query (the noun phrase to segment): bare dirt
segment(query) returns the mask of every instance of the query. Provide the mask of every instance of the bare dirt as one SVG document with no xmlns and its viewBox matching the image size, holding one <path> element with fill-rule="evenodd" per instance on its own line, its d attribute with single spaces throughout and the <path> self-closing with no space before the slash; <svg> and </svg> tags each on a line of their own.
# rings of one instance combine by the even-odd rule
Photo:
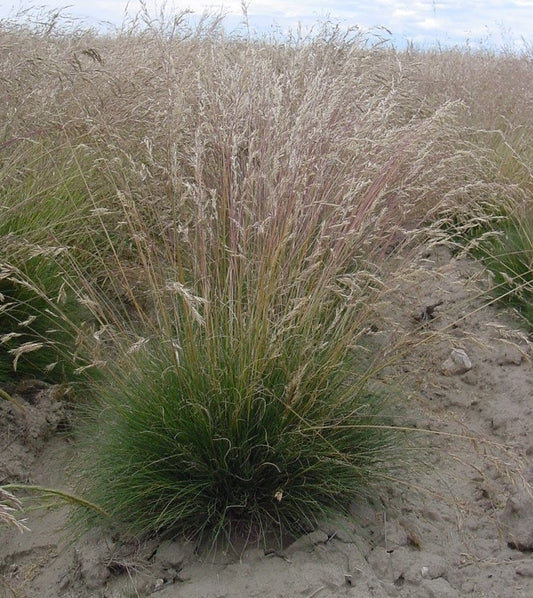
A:
<svg viewBox="0 0 533 598">
<path fill-rule="evenodd" d="M 409 473 L 399 472 L 398 479 L 370 504 L 352 506 L 354 517 L 327 521 L 317 530 L 284 547 L 282 551 L 250 545 L 244 550 L 205 553 L 187 541 L 153 541 L 143 543 L 97 532 L 72 540 L 64 528 L 68 507 L 25 512 L 28 533 L 2 527 L 0 549 L 0 596 L 67 598 L 147 596 L 200 598 L 283 597 L 324 598 L 329 596 L 446 598 L 461 597 L 527 598 L 533 594 L 533 345 L 517 323 L 482 298 L 479 289 L 486 284 L 486 274 L 471 261 L 453 258 L 444 248 L 429 252 L 424 267 L 417 269 L 398 295 L 398 313 L 394 315 L 398 325 L 419 335 L 420 341 L 386 376 L 408 391 L 409 425 L 432 429 L 435 433 L 416 436 Z M 67 433 L 70 423 L 68 398 L 62 389 L 29 382 L 18 389 L 17 398 L 24 407 L 22 411 L 4 400 L 0 404 L 0 483 L 19 481 L 68 489 L 65 472 L 77 448 Z M 375 342 L 387 342 L 391 331 L 373 331 Z"/>
</svg>

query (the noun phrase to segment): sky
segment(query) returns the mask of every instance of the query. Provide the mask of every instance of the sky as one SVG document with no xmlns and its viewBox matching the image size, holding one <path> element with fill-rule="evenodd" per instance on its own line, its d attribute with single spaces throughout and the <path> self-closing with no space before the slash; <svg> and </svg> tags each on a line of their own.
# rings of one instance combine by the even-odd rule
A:
<svg viewBox="0 0 533 598">
<path fill-rule="evenodd" d="M 249 30 L 260 34 L 276 31 L 287 32 L 301 26 L 305 30 L 327 19 L 343 27 L 358 26 L 364 31 L 373 31 L 391 39 L 400 48 L 409 42 L 418 47 L 465 45 L 476 47 L 504 48 L 519 50 L 526 46 L 530 51 L 533 45 L 533 0 L 276 0 L 246 0 Z M 126 13 L 132 18 L 140 9 L 140 0 L 64 0 L 62 4 L 56 0 L 36 0 L 30 3 L 23 1 L 3 0 L 0 4 L 0 19 L 13 16 L 28 6 L 40 6 L 42 11 L 63 8 L 62 14 L 78 18 L 82 16 L 91 27 L 105 21 L 120 27 Z M 196 14 L 224 12 L 226 28 L 231 31 L 243 26 L 242 0 L 170 0 L 165 3 L 165 14 L 171 14 L 190 7 Z M 155 0 L 145 0 L 150 14 L 157 15 L 163 3 Z"/>
</svg>

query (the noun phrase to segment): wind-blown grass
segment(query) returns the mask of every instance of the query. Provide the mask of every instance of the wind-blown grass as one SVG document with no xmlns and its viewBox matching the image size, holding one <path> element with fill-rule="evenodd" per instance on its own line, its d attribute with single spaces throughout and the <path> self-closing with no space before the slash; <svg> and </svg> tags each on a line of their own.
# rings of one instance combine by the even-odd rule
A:
<svg viewBox="0 0 533 598">
<path fill-rule="evenodd" d="M 23 510 L 22 504 L 19 499 L 10 492 L 2 487 L 0 487 L 0 525 L 5 526 L 13 527 L 22 532 L 25 531 L 29 531 L 22 521 L 16 517 L 16 512 Z"/>
<path fill-rule="evenodd" d="M 77 496 L 65 491 L 28 484 L 22 484 L 5 484 L 0 487 L 0 525 L 11 527 L 15 528 L 22 532 L 31 530 L 25 525 L 25 519 L 22 520 L 16 517 L 16 512 L 24 512 L 23 500 L 15 495 L 10 491 L 17 491 L 26 495 L 30 494 L 35 505 L 40 508 L 49 508 L 55 506 L 62 506 L 66 504 L 74 505 L 81 508 L 93 510 L 104 516 L 108 515 L 98 507 Z"/>
<path fill-rule="evenodd" d="M 62 297 L 61 271 L 43 257 L 34 257 L 26 260 L 22 271 L 10 265 L 3 266 L 0 271 L 0 286 L 1 302 L 0 323 L 2 329 L 0 351 L 0 382 L 5 383 L 8 379 L 24 377 L 46 379 L 50 381 L 61 381 L 67 379 L 72 372 L 74 360 L 61 358 L 68 350 L 75 351 L 75 330 L 68 324 L 79 309 L 75 302 L 68 299 L 66 294 Z M 43 294 L 43 288 L 49 293 L 54 295 L 59 304 L 53 302 L 47 294 Z"/>
</svg>

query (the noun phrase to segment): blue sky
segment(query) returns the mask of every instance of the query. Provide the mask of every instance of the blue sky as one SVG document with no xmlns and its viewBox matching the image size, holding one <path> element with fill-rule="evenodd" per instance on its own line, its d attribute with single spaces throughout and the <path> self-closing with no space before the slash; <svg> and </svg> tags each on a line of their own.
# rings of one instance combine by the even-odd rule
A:
<svg viewBox="0 0 533 598">
<path fill-rule="evenodd" d="M 366 30 L 381 26 L 392 31 L 394 43 L 401 46 L 408 40 L 422 47 L 431 46 L 438 42 L 444 45 L 464 44 L 468 42 L 473 46 L 507 47 L 522 48 L 524 38 L 529 48 L 533 46 L 533 0 L 282 0 L 246 0 L 250 29 L 260 32 L 268 32 L 272 26 L 283 32 L 300 24 L 305 28 L 328 17 L 343 26 L 357 25 Z M 66 7 L 63 13 L 76 17 L 86 17 L 91 25 L 99 21 L 109 21 L 120 26 L 126 10 L 131 17 L 136 13 L 140 5 L 138 0 L 66 0 L 62 3 L 44 0 L 29 3 L 15 0 L 2 0 L 0 7 L 0 18 L 15 14 L 19 9 L 32 4 L 50 8 Z M 199 14 L 206 10 L 212 12 L 225 11 L 228 30 L 235 29 L 242 21 L 241 0 L 174 0 L 166 2 L 166 12 L 188 8 Z M 163 2 L 145 1 L 151 13 L 156 14 Z"/>
</svg>

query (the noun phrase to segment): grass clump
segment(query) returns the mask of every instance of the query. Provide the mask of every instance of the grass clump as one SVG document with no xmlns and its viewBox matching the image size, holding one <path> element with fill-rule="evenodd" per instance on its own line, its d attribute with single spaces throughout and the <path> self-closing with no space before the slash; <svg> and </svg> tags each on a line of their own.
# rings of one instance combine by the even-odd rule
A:
<svg viewBox="0 0 533 598">
<path fill-rule="evenodd" d="M 530 195 L 533 188 L 531 176 L 531 149 L 524 139 L 524 131 L 511 131 L 476 132 L 477 142 L 482 141 L 477 155 L 484 155 L 480 172 L 480 181 L 476 184 L 474 197 L 471 188 L 464 193 L 462 205 L 452 207 L 444 221 L 445 235 L 452 241 L 458 251 L 465 251 L 483 263 L 491 274 L 491 294 L 500 304 L 512 307 L 530 331 L 532 330 L 533 222 L 530 204 Z"/>
<path fill-rule="evenodd" d="M 86 494 L 115 520 L 140 533 L 166 532 L 231 539 L 237 534 L 254 539 L 271 530 L 280 535 L 313 530 L 318 520 L 333 511 L 344 511 L 355 497 L 362 497 L 388 467 L 399 443 L 386 425 L 379 396 L 352 387 L 353 372 L 346 362 L 333 371 L 324 372 L 314 359 L 305 374 L 298 358 L 286 360 L 264 356 L 264 362 L 243 364 L 241 360 L 250 358 L 237 348 L 220 347 L 217 363 L 204 353 L 205 347 L 179 351 L 179 362 L 172 344 L 149 343 L 122 364 L 118 377 L 101 389 L 105 418 L 96 415 L 88 474 L 92 480 Z"/>
<path fill-rule="evenodd" d="M 110 229 L 104 269 L 115 288 L 124 288 L 131 312 L 128 318 L 118 319 L 112 302 L 93 297 L 113 343 L 112 357 L 94 394 L 100 401 L 89 416 L 79 493 L 136 533 L 195 533 L 230 539 L 236 533 L 255 538 L 273 530 L 278 536 L 312 529 L 320 518 L 334 510 L 347 511 L 354 497 L 373 492 L 401 456 L 399 436 L 391 427 L 392 405 L 368 385 L 391 356 L 369 355 L 361 345 L 385 291 L 383 257 L 398 250 L 425 216 L 420 206 L 431 205 L 432 188 L 420 189 L 420 177 L 434 173 L 434 152 L 448 135 L 440 126 L 454 110 L 447 107 L 432 116 L 393 121 L 400 108 L 396 95 L 379 86 L 368 95 L 364 54 L 355 40 L 339 39 L 339 45 L 301 42 L 294 48 L 213 37 L 173 41 L 165 64 L 177 74 L 172 80 L 155 78 L 150 101 L 160 119 L 151 137 L 132 149 L 130 161 L 106 162 L 108 179 L 115 181 L 122 234 L 130 239 L 129 249 L 119 247 Z M 191 60 L 199 72 L 189 78 L 190 63 L 182 64 L 181 51 L 197 50 Z M 126 154 L 117 134 L 115 155 Z M 141 285 L 129 283 L 134 272 Z"/>
<path fill-rule="evenodd" d="M 74 272 L 69 271 L 69 254 L 75 245 L 77 250 L 82 248 L 79 238 L 80 221 L 89 214 L 80 181 L 58 157 L 62 152 L 59 147 L 54 158 L 52 152 L 36 141 L 31 144 L 20 143 L 9 158 L 4 161 L 0 175 L 3 181 L 0 201 L 0 384 L 15 378 L 34 378 L 52 382 L 73 381 L 77 365 L 77 344 L 79 328 L 89 313 L 79 303 L 73 289 L 76 285 Z"/>
<path fill-rule="evenodd" d="M 477 130 L 496 127 L 496 106 L 485 124 L 479 109 L 493 70 L 483 77 L 484 60 L 451 53 L 439 55 L 372 47 L 356 33 L 326 26 L 313 37 L 263 40 L 227 36 L 217 19 L 202 19 L 192 28 L 183 16 L 150 18 L 146 13 L 115 36 L 43 34 L 5 29 L 4 44 L 17 50 L 2 55 L 6 78 L 2 153 L 7 168 L 1 206 L 4 244 L 1 325 L 7 355 L 21 366 L 28 355 L 44 355 L 43 339 L 76 357 L 78 344 L 95 343 L 87 365 L 102 364 L 102 379 L 93 383 L 95 403 L 88 411 L 82 450 L 80 494 L 135 532 L 258 536 L 272 529 L 280 535 L 310 529 L 329 511 L 347 509 L 352 498 L 374 491 L 402 457 L 392 415 L 398 402 L 375 391 L 375 378 L 391 362 L 396 344 L 388 338 L 381 351 L 370 348 L 369 336 L 395 307 L 386 304 L 387 290 L 416 266 L 421 242 L 436 232 L 449 241 L 449 232 L 437 218 L 448 219 L 464 235 L 503 213 L 502 196 L 515 206 L 526 196 L 529 173 L 504 143 L 498 151 L 483 146 L 486 135 Z M 37 134 L 55 150 L 25 155 L 12 167 L 7 155 L 22 137 L 33 147 Z M 510 75 L 505 62 L 493 59 L 502 86 Z M 441 86 L 451 71 L 465 79 Z M 60 361 L 51 354 L 34 372 Z M 75 310 L 81 303 L 90 312 L 87 319 Z M 516 103 L 517 119 L 526 112 L 522 101 Z"/>
<path fill-rule="evenodd" d="M 474 255 L 480 259 L 491 273 L 492 283 L 492 292 L 499 301 L 513 308 L 524 322 L 529 331 L 533 333 L 533 217 L 525 213 L 521 216 L 515 215 L 505 219 L 501 224 L 501 228 L 486 236 L 475 246 Z"/>
<path fill-rule="evenodd" d="M 347 510 L 354 497 L 375 492 L 402 458 L 400 435 L 390 414 L 397 408 L 374 391 L 371 383 L 392 358 L 395 342 L 370 354 L 365 348 L 366 336 L 385 301 L 386 289 L 411 266 L 422 227 L 459 186 L 472 194 L 485 160 L 466 162 L 474 146 L 462 141 L 458 104 L 445 103 L 433 111 L 410 93 L 409 72 L 395 71 L 389 53 L 362 47 L 358 39 L 338 33 L 325 39 L 295 41 L 293 45 L 229 40 L 215 31 L 168 38 L 149 28 L 142 36 L 152 77 L 150 94 L 138 89 L 137 105 L 150 108 L 151 129 L 133 113 L 124 132 L 117 127 L 105 148 L 106 177 L 116 186 L 117 227 L 106 231 L 110 245 L 101 268 L 110 284 L 128 298 L 129 316 L 117 319 L 115 302 L 93 296 L 114 349 L 96 393 L 100 401 L 89 415 L 79 493 L 136 533 L 209 534 L 229 540 L 235 532 L 253 538 L 272 530 L 279 535 L 312 529 L 331 510 Z M 390 83 L 377 76 L 374 60 L 390 71 Z M 130 145 L 134 127 L 144 136 L 141 143 Z M 128 249 L 117 244 L 116 232 L 131 240 Z M 153 56 L 159 56 L 166 68 L 154 67 Z M 397 255 L 393 273 L 386 261 Z M 493 192 L 489 180 L 482 189 Z M 100 122 L 97 135 L 107 130 Z"/>
<path fill-rule="evenodd" d="M 531 204 L 533 157 L 530 144 L 531 126 L 502 134 L 494 148 L 496 165 L 503 176 L 516 188 L 521 189 L 525 196 L 518 201 L 515 194 L 515 201 L 501 201 L 492 206 L 491 213 L 486 225 L 473 230 L 472 254 L 483 262 L 491 273 L 493 281 L 492 293 L 503 304 L 512 307 L 522 320 L 529 331 L 533 331 L 533 214 Z"/>
<path fill-rule="evenodd" d="M 66 290 L 62 282 L 62 272 L 50 258 L 45 256 L 29 258 L 20 269 L 8 264 L 1 264 L 0 269 L 0 324 L 2 332 L 0 336 L 0 384 L 4 384 L 11 380 L 23 378 L 41 379 L 51 382 L 60 382 L 74 378 L 76 341 L 76 330 L 71 322 L 80 321 L 81 307 Z"/>
</svg>

